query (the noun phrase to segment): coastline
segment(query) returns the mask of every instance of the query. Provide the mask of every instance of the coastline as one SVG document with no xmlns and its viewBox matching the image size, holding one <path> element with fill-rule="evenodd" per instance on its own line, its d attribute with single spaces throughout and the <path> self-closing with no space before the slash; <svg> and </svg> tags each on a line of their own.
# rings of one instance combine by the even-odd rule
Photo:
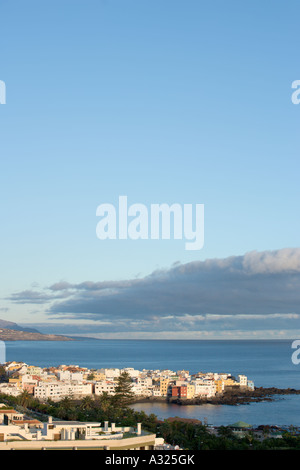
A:
<svg viewBox="0 0 300 470">
<path fill-rule="evenodd" d="M 75 341 L 73 338 L 64 336 L 63 335 L 45 334 L 37 332 L 30 332 L 26 331 L 12 330 L 5 328 L 0 328 L 0 340 L 6 342 L 30 341 L 43 341 L 47 342 L 51 341 L 55 342 L 60 341 Z"/>
<path fill-rule="evenodd" d="M 292 388 L 281 389 L 274 387 L 265 388 L 263 387 L 258 387 L 253 390 L 227 390 L 221 395 L 208 398 L 200 398 L 200 397 L 189 399 L 166 397 L 142 397 L 134 399 L 132 404 L 145 403 L 161 403 L 174 404 L 182 406 L 195 405 L 199 406 L 208 404 L 219 405 L 229 405 L 234 406 L 242 404 L 248 404 L 256 402 L 275 401 L 275 396 L 282 395 L 300 395 L 300 390 Z"/>
</svg>

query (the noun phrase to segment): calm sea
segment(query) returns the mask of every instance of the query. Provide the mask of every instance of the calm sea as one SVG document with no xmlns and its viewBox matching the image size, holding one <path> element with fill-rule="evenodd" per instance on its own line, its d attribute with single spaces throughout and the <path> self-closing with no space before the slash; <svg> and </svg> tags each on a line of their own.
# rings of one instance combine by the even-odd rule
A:
<svg viewBox="0 0 300 470">
<path fill-rule="evenodd" d="M 6 342 L 6 361 L 16 360 L 43 367 L 52 365 L 69 364 L 84 366 L 90 368 L 113 367 L 119 368 L 132 367 L 139 369 L 170 369 L 175 371 L 184 369 L 194 373 L 199 371 L 208 372 L 228 372 L 234 375 L 244 374 L 258 386 L 300 389 L 300 365 L 293 365 L 291 358 L 292 354 L 291 341 L 175 341 L 115 340 L 86 340 L 88 341 L 60 342 Z M 280 397 L 272 402 L 254 403 L 250 405 L 229 406 L 223 405 L 184 406 L 161 404 L 137 404 L 133 408 L 156 414 L 161 419 L 171 416 L 179 416 L 189 418 L 205 419 L 212 425 L 225 425 L 241 420 L 254 425 L 263 424 L 292 425 L 300 426 L 300 395 Z"/>
</svg>

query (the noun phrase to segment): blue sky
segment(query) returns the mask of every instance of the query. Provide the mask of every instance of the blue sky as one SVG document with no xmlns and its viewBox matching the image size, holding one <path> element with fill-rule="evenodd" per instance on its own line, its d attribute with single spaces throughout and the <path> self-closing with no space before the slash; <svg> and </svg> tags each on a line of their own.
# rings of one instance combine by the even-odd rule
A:
<svg viewBox="0 0 300 470">
<path fill-rule="evenodd" d="M 77 324 L 93 331 L 96 323 L 115 321 L 113 308 L 105 316 L 100 308 L 96 319 L 88 310 L 85 317 L 74 308 L 72 313 L 49 294 L 52 286 L 62 281 L 71 284 L 73 295 L 81 284 L 145 279 L 158 270 L 171 271 L 175 262 L 183 266 L 207 260 L 244 257 L 249 252 L 275 252 L 299 246 L 300 220 L 298 214 L 299 188 L 300 107 L 291 103 L 292 82 L 300 78 L 298 54 L 299 34 L 298 1 L 273 1 L 272 5 L 257 1 L 240 1 L 116 0 L 10 1 L 0 0 L 1 42 L 0 80 L 6 81 L 8 103 L 0 106 L 1 281 L 0 286 L 1 306 L 0 317 L 25 324 L 33 323 L 67 333 Z M 182 240 L 122 240 L 100 241 L 96 236 L 96 207 L 102 203 L 117 204 L 119 195 L 127 195 L 129 203 L 205 204 L 205 245 L 201 251 L 186 251 Z M 262 336 L 278 330 L 288 336 L 297 329 L 297 306 L 271 310 L 266 303 L 266 315 L 296 315 L 295 322 L 269 317 L 266 328 L 259 320 L 234 319 L 228 330 L 249 332 L 259 330 Z M 206 328 L 212 335 L 225 325 L 214 318 Z M 144 335 L 153 335 L 156 325 L 143 322 Z M 209 314 L 207 305 L 203 311 L 200 303 L 198 315 Z M 173 333 L 182 335 L 183 321 Z M 180 314 L 191 315 L 188 306 Z M 125 319 L 135 306 L 130 303 Z M 110 333 L 127 335 L 120 330 Z M 221 295 L 216 282 L 216 296 Z M 297 250 L 290 253 L 298 259 Z M 186 334 L 195 329 L 193 324 Z"/>
</svg>

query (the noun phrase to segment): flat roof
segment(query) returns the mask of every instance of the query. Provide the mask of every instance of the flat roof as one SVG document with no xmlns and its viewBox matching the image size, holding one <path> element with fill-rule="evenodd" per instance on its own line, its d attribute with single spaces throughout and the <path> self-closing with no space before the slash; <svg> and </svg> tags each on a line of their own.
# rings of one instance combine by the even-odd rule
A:
<svg viewBox="0 0 300 470">
<path fill-rule="evenodd" d="M 5 410 L 0 409 L 0 413 L 6 414 L 9 413 L 19 414 L 19 415 L 23 413 L 20 413 L 17 411 L 11 409 Z"/>
<path fill-rule="evenodd" d="M 76 426 L 80 427 L 87 426 L 94 426 L 101 427 L 101 423 L 97 422 L 89 422 L 71 421 L 52 421 L 52 423 L 46 423 L 51 425 L 68 426 Z"/>
</svg>

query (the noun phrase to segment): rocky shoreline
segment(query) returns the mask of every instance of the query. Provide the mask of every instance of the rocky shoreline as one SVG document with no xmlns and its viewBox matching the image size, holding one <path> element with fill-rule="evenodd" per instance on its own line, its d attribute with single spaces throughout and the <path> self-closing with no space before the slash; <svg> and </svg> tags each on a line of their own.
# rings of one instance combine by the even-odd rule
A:
<svg viewBox="0 0 300 470">
<path fill-rule="evenodd" d="M 300 390 L 292 389 L 294 388 L 281 389 L 274 387 L 267 388 L 257 387 L 253 390 L 237 389 L 227 390 L 221 395 L 209 398 L 201 398 L 199 397 L 191 399 L 184 399 L 168 397 L 167 398 L 161 397 L 142 397 L 134 400 L 134 404 L 141 403 L 162 403 L 175 404 L 184 406 L 189 405 L 202 405 L 206 404 L 223 405 L 232 405 L 249 404 L 255 402 L 270 401 L 274 401 L 276 396 L 283 395 L 289 395 L 300 394 Z"/>
</svg>

